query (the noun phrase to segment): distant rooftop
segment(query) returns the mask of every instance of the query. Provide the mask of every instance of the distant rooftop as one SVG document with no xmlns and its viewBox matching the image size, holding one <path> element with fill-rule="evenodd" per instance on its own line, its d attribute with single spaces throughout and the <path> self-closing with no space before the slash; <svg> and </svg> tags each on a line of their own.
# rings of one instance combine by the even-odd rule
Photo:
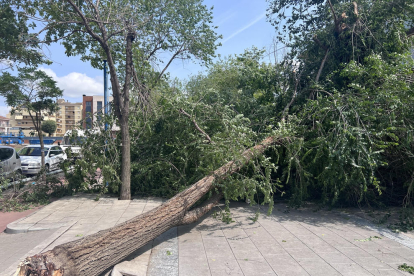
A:
<svg viewBox="0 0 414 276">
<path fill-rule="evenodd" d="M 57 102 L 59 105 L 80 105 L 84 104 L 80 102 L 74 103 L 70 102 L 66 100 L 66 101 L 63 99 L 58 99 Z"/>
</svg>

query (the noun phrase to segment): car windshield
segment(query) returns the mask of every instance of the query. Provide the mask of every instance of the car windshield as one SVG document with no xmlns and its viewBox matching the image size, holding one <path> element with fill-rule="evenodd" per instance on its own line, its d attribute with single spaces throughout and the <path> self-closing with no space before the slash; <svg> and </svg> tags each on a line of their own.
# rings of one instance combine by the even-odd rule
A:
<svg viewBox="0 0 414 276">
<path fill-rule="evenodd" d="M 20 156 L 41 156 L 41 148 L 39 147 L 24 147 L 26 148 L 22 148 L 19 153 Z M 48 148 L 46 148 L 44 149 L 45 157 L 48 153 Z"/>
</svg>

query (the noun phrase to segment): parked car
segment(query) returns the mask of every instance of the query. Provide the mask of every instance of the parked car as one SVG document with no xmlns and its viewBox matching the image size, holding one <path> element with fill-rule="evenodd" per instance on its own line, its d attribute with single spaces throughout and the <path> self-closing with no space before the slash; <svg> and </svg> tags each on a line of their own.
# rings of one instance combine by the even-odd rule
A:
<svg viewBox="0 0 414 276">
<path fill-rule="evenodd" d="M 66 149 L 70 149 L 72 153 L 72 161 L 77 161 L 75 160 L 81 158 L 81 148 L 80 146 L 85 138 L 85 134 L 83 130 L 68 130 L 64 135 L 62 141 L 60 145 L 62 149 L 66 152 Z"/>
<path fill-rule="evenodd" d="M 19 152 L 21 159 L 21 167 L 22 173 L 26 175 L 35 174 L 39 173 L 41 169 L 41 149 L 40 145 L 32 145 L 22 148 Z M 45 169 L 47 172 L 51 170 L 58 169 L 60 163 L 61 163 L 68 158 L 60 146 L 46 145 L 44 146 L 45 162 Z"/>
<path fill-rule="evenodd" d="M 14 148 L 7 146 L 0 146 L 0 175 L 8 177 L 14 173 L 19 174 L 23 173 L 22 172 L 21 167 L 21 160 L 19 155 Z"/>
</svg>

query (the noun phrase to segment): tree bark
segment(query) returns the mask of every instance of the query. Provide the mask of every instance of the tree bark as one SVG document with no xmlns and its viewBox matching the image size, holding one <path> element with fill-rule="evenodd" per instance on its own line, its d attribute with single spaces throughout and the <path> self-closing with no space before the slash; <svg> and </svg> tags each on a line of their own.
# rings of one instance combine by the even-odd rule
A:
<svg viewBox="0 0 414 276">
<path fill-rule="evenodd" d="M 121 111 L 121 116 L 119 119 L 121 125 L 122 149 L 121 177 L 122 182 L 120 192 L 120 200 L 130 200 L 131 196 L 130 185 L 131 174 L 130 165 L 130 151 L 129 122 L 129 92 L 132 73 L 133 62 L 132 57 L 132 43 L 135 38 L 135 33 L 130 32 L 127 37 L 126 54 L 126 66 L 125 81 L 122 96 L 123 107 Z"/>
<path fill-rule="evenodd" d="M 41 168 L 43 168 L 42 179 L 44 181 L 46 181 L 45 160 L 44 147 L 43 137 L 43 133 L 41 127 L 41 112 L 36 112 L 35 116 L 34 118 L 29 110 L 29 114 L 31 118 L 36 131 L 38 134 L 41 151 Z"/>
<path fill-rule="evenodd" d="M 122 182 L 120 191 L 120 195 L 119 200 L 131 200 L 130 181 L 131 172 L 130 165 L 130 141 L 129 132 L 128 117 L 123 116 L 120 121 L 121 134 L 122 140 L 122 148 L 121 155 L 122 153 L 121 174 L 121 180 Z"/>
<path fill-rule="evenodd" d="M 194 222 L 211 209 L 220 199 L 220 195 L 213 196 L 206 204 L 194 210 L 189 210 L 192 206 L 214 187 L 215 179 L 221 179 L 237 171 L 245 165 L 249 160 L 262 153 L 273 144 L 280 142 L 284 138 L 269 137 L 257 145 L 243 152 L 243 157 L 239 162 L 235 161 L 230 162 L 216 170 L 210 175 L 205 177 L 160 206 L 150 211 L 114 227 L 69 243 L 62 244 L 47 252 L 27 258 L 19 268 L 18 276 L 36 275 L 89 276 L 98 275 L 107 269 L 119 263 L 129 255 L 153 239 L 174 226 Z"/>
</svg>

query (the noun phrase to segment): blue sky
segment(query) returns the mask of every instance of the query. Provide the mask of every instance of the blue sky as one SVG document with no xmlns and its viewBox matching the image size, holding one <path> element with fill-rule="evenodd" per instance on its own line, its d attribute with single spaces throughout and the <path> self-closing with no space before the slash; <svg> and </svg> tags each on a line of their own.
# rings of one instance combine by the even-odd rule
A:
<svg viewBox="0 0 414 276">
<path fill-rule="evenodd" d="M 221 41 L 222 45 L 217 51 L 222 57 L 235 54 L 242 54 L 244 50 L 253 46 L 269 49 L 272 43 L 275 31 L 274 27 L 270 23 L 266 21 L 266 10 L 268 5 L 266 0 L 205 0 L 203 3 L 209 7 L 214 6 L 213 14 L 214 18 L 214 24 L 218 27 L 217 32 L 224 37 Z M 64 90 L 64 98 L 72 102 L 81 102 L 83 94 L 92 95 L 96 95 L 103 94 L 103 75 L 102 71 L 92 68 L 88 63 L 81 61 L 79 56 L 67 57 L 64 52 L 63 46 L 56 44 L 42 50 L 55 62 L 50 66 L 41 67 L 58 82 L 58 86 Z M 192 75 L 196 75 L 206 69 L 189 61 L 176 61 L 169 68 L 170 76 L 185 79 Z M 5 116 L 8 110 L 3 98 L 0 98 L 0 115 Z"/>
</svg>

